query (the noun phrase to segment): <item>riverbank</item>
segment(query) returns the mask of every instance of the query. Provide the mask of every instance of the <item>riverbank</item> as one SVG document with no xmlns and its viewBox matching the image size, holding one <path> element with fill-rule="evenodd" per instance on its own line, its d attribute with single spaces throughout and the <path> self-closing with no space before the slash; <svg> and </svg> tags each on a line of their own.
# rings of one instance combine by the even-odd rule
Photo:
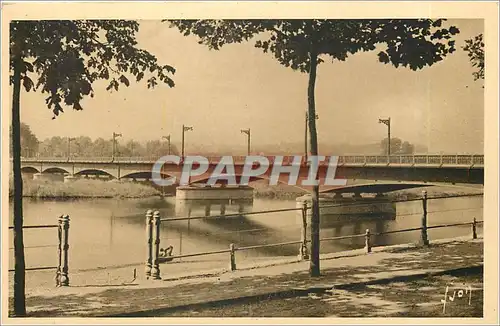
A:
<svg viewBox="0 0 500 326">
<path fill-rule="evenodd" d="M 472 195 L 483 194 L 483 188 L 462 187 L 449 185 L 451 186 L 433 186 L 414 188 L 386 193 L 388 200 L 411 200 L 421 198 L 424 190 L 427 192 L 428 197 L 450 197 L 460 195 Z M 286 185 L 269 186 L 264 184 L 254 184 L 254 198 L 280 199 L 293 200 L 309 193 L 297 187 Z"/>
<path fill-rule="evenodd" d="M 434 241 L 428 248 L 410 244 L 373 248 L 373 253 L 365 254 L 359 250 L 334 255 L 330 254 L 322 255 L 322 276 L 315 278 L 308 277 L 309 261 L 282 262 L 258 268 L 247 267 L 231 272 L 226 269 L 184 278 L 170 274 L 168 263 L 161 266 L 163 276 L 168 279 L 156 281 L 146 280 L 141 269 L 136 279 L 128 282 L 104 285 L 93 285 L 95 275 L 106 271 L 89 272 L 85 280 L 81 278 L 72 278 L 71 286 L 59 288 L 49 287 L 45 288 L 37 287 L 36 291 L 28 291 L 27 304 L 29 317 L 96 317 L 100 316 L 145 317 L 173 316 L 194 317 L 222 316 L 229 317 L 274 317 L 283 316 L 283 306 L 294 317 L 342 317 L 407 316 L 446 317 L 482 316 L 482 283 L 483 239 L 469 240 L 465 238 Z M 462 284 L 464 280 L 473 282 L 473 307 L 468 307 L 464 301 L 448 302 L 446 314 L 442 314 L 443 285 L 450 286 Z M 433 282 L 426 278 L 453 274 L 454 280 L 443 278 Z M 330 295 L 322 300 L 310 297 L 319 293 Z M 377 284 L 395 284 L 383 290 L 375 288 Z M 310 309 L 299 309 L 300 303 L 307 305 Z M 469 279 L 460 277 L 473 274 L 477 275 Z M 340 299 L 344 303 L 336 304 Z"/>
<path fill-rule="evenodd" d="M 43 180 L 23 179 L 23 197 L 39 199 L 84 199 L 113 198 L 143 198 L 167 196 L 175 196 L 175 187 L 169 187 L 163 192 L 156 188 L 150 185 L 136 182 L 120 182 L 90 179 L 77 179 L 68 183 Z M 443 197 L 461 195 L 478 194 L 483 192 L 483 189 L 465 188 L 450 186 L 429 186 L 388 193 L 387 195 L 390 200 L 409 200 L 417 198 L 421 198 L 423 189 L 427 191 L 429 197 Z M 278 184 L 274 187 L 262 182 L 256 182 L 251 185 L 254 189 L 253 194 L 255 198 L 286 200 L 292 200 L 309 193 L 302 189 L 294 186 Z M 9 197 L 12 197 L 12 180 L 10 180 Z"/>
<path fill-rule="evenodd" d="M 109 198 L 140 198 L 157 197 L 162 195 L 161 191 L 147 185 L 143 184 L 128 182 L 117 182 L 100 180 L 84 179 L 78 179 L 68 183 L 48 181 L 44 180 L 23 180 L 23 197 L 39 199 L 86 199 Z M 11 198 L 13 194 L 12 182 L 8 192 Z"/>
</svg>

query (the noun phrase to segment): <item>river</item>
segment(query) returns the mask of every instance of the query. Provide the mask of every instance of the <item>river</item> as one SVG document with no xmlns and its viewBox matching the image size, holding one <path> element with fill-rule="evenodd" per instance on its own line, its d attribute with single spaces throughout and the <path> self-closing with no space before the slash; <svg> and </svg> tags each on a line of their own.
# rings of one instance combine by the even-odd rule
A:
<svg viewBox="0 0 500 326">
<path fill-rule="evenodd" d="M 149 209 L 160 210 L 162 217 L 220 215 L 222 201 L 184 203 L 176 201 L 175 197 L 164 198 L 115 200 L 108 199 L 68 201 L 24 200 L 24 211 L 25 225 L 56 224 L 58 216 L 67 213 L 70 217 L 69 248 L 70 266 L 72 271 L 131 265 L 143 263 L 146 255 L 145 212 Z M 242 216 L 233 218 L 214 218 L 186 221 L 164 222 L 161 229 L 161 247 L 174 246 L 174 255 L 225 249 L 233 242 L 237 247 L 300 240 L 301 219 L 297 212 L 284 212 L 261 215 L 244 215 L 244 212 L 296 207 L 295 200 L 284 200 L 255 198 L 252 202 L 224 203 L 225 214 L 241 212 Z M 363 233 L 368 228 L 373 233 L 420 226 L 422 206 L 420 201 L 396 203 L 396 216 L 366 218 L 353 216 L 341 219 L 336 216 L 322 216 L 321 238 Z M 473 217 L 482 221 L 482 196 L 428 200 L 428 225 L 473 221 Z M 57 229 L 26 229 L 24 233 L 26 250 L 26 267 L 57 266 Z M 238 259 L 252 257 L 297 256 L 298 245 L 279 246 L 238 252 Z M 419 240 L 419 231 L 374 236 L 372 242 L 376 245 L 386 245 L 413 242 Z M 364 238 L 321 242 L 321 253 L 363 248 Z M 429 240 L 469 235 L 471 226 L 429 229 Z M 196 260 L 227 260 L 227 254 L 182 259 L 183 261 Z M 10 249 L 11 269 L 13 258 Z"/>
</svg>

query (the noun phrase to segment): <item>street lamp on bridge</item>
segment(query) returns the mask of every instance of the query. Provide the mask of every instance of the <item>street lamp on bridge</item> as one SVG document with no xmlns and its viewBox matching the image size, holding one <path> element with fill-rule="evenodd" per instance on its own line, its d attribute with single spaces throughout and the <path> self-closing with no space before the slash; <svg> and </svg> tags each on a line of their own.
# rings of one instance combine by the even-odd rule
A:
<svg viewBox="0 0 500 326">
<path fill-rule="evenodd" d="M 162 136 L 162 139 L 166 139 L 168 143 L 168 155 L 172 154 L 171 153 L 171 135 L 167 135 L 169 136 Z"/>
<path fill-rule="evenodd" d="M 388 128 L 388 134 L 387 151 L 387 156 L 389 157 L 391 153 L 390 154 L 391 149 L 390 144 L 391 131 L 390 133 L 391 127 L 391 118 L 389 117 L 386 119 L 379 119 L 378 122 L 379 123 L 385 124 Z"/>
<path fill-rule="evenodd" d="M 181 157 L 183 160 L 184 156 L 185 140 L 185 135 L 184 135 L 186 131 L 193 131 L 193 127 L 183 125 L 182 128 L 182 144 L 181 149 L 182 147 Z"/>
<path fill-rule="evenodd" d="M 246 134 L 247 136 L 247 155 L 250 155 L 250 145 L 251 137 L 250 128 L 246 129 L 242 129 L 241 132 L 242 133 Z"/>
<path fill-rule="evenodd" d="M 71 153 L 70 149 L 70 145 L 71 141 L 76 139 L 77 138 L 68 137 L 68 141 L 67 156 L 67 160 L 70 161 Z"/>
<path fill-rule="evenodd" d="M 307 110 L 305 113 L 305 145 L 304 143 L 305 149 L 305 160 L 307 163 L 308 153 L 308 124 L 309 120 L 308 118 L 309 116 Z M 319 118 L 318 114 L 315 114 L 315 119 L 318 120 Z"/>
<path fill-rule="evenodd" d="M 122 135 L 121 133 L 117 133 L 113 132 L 112 149 L 112 160 L 113 162 L 115 158 L 116 146 L 117 143 L 116 138 L 118 137 L 122 137 Z"/>
</svg>

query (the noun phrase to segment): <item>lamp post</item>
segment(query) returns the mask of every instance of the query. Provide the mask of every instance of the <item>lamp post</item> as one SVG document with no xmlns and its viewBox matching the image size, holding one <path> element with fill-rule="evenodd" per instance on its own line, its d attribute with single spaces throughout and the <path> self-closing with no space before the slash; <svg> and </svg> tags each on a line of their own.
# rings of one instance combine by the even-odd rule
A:
<svg viewBox="0 0 500 326">
<path fill-rule="evenodd" d="M 384 124 L 388 127 L 388 134 L 387 151 L 387 156 L 390 157 L 390 152 L 391 146 L 390 148 L 390 143 L 391 131 L 390 133 L 391 127 L 391 120 L 389 116 L 387 119 L 379 119 L 378 122 Z"/>
<path fill-rule="evenodd" d="M 183 125 L 182 128 L 182 147 L 181 158 L 184 159 L 184 155 L 185 141 L 185 135 L 184 135 L 186 131 L 193 131 L 193 127 Z"/>
<path fill-rule="evenodd" d="M 305 140 L 304 144 L 305 148 L 305 160 L 307 163 L 308 155 L 308 115 L 309 117 L 307 110 L 305 113 Z M 318 114 L 315 114 L 315 119 L 318 120 L 319 118 Z"/>
<path fill-rule="evenodd" d="M 241 132 L 242 133 L 246 134 L 247 136 L 247 154 L 249 157 L 250 153 L 250 149 L 251 137 L 250 128 L 246 129 L 242 129 Z"/>
<path fill-rule="evenodd" d="M 121 137 L 122 135 L 121 133 L 117 133 L 113 132 L 112 155 L 112 160 L 113 162 L 115 158 L 116 146 L 116 139 L 117 137 Z"/>
<path fill-rule="evenodd" d="M 67 156 L 67 160 L 70 161 L 70 153 L 71 155 L 70 149 L 70 145 L 71 141 L 76 139 L 77 138 L 68 137 L 68 141 Z"/>
<path fill-rule="evenodd" d="M 171 135 L 167 135 L 169 136 L 163 136 L 162 139 L 166 139 L 168 143 L 168 155 L 172 154 L 171 153 Z"/>
</svg>

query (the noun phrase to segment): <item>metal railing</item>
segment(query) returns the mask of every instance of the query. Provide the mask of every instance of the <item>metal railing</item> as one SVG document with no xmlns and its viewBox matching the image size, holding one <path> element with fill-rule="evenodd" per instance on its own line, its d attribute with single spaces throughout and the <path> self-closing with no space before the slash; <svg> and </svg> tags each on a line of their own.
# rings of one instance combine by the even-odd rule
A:
<svg viewBox="0 0 500 326">
<path fill-rule="evenodd" d="M 299 256 L 301 260 L 308 259 L 308 245 L 312 241 L 307 239 L 307 212 L 312 208 L 304 203 L 302 207 L 291 208 L 233 214 L 213 216 L 180 217 L 172 218 L 161 218 L 159 211 L 148 210 L 146 214 L 147 247 L 146 270 L 146 278 L 161 279 L 159 265 L 177 259 L 191 257 L 229 253 L 229 264 L 231 272 L 237 269 L 235 252 L 255 249 L 299 244 Z M 190 220 L 212 218 L 221 218 L 236 217 L 244 215 L 260 215 L 293 211 L 300 211 L 302 216 L 301 239 L 299 240 L 268 244 L 264 244 L 238 247 L 231 242 L 228 249 L 217 250 L 165 256 L 160 256 L 160 229 L 161 223 L 166 222 Z M 435 225 L 428 225 L 427 221 L 428 213 L 434 213 L 435 211 L 427 212 L 427 200 L 477 196 L 483 196 L 483 194 L 475 194 L 444 196 L 427 197 L 427 193 L 424 190 L 422 198 L 386 201 L 382 201 L 379 203 L 391 203 L 417 201 L 422 201 L 422 212 L 409 214 L 407 215 L 421 215 L 421 226 L 417 227 L 373 233 L 368 228 L 365 233 L 333 237 L 328 237 L 320 238 L 320 242 L 329 241 L 335 241 L 348 239 L 361 238 L 365 239 L 365 250 L 368 254 L 374 246 L 371 243 L 371 238 L 375 236 L 405 232 L 420 231 L 420 243 L 423 245 L 429 245 L 428 230 L 431 229 L 464 226 L 471 225 L 471 232 L 473 240 L 477 238 L 477 226 L 484 221 L 478 221 L 474 217 L 471 222 L 467 222 Z M 330 207 L 353 206 L 359 205 L 360 207 L 367 204 L 352 202 L 343 204 L 331 205 L 320 205 L 320 209 Z M 377 202 L 371 202 L 368 204 L 372 205 Z"/>
<path fill-rule="evenodd" d="M 484 165 L 484 155 L 393 155 L 389 156 L 371 155 L 349 155 L 347 156 L 338 156 L 338 165 L 378 165 L 382 164 L 389 165 L 424 165 L 445 166 L 449 165 L 456 166 L 478 166 L 480 167 Z M 147 157 L 116 157 L 113 159 L 110 157 L 73 157 L 69 158 L 65 157 L 50 157 L 22 158 L 22 163 L 79 163 L 126 164 L 153 164 L 161 157 L 155 156 Z M 233 162 L 236 164 L 243 164 L 247 156 L 233 156 Z M 210 164 L 215 164 L 219 162 L 222 156 L 212 156 L 207 158 Z M 283 156 L 283 164 L 291 164 L 295 156 Z M 272 165 L 275 160 L 275 156 L 266 156 Z M 322 161 L 319 165 L 327 165 L 328 161 Z"/>
<path fill-rule="evenodd" d="M 58 220 L 58 224 L 28 225 L 23 226 L 23 229 L 57 229 L 58 233 L 58 241 L 57 245 L 49 245 L 27 246 L 24 247 L 25 249 L 36 248 L 57 247 L 57 258 L 58 263 L 57 266 L 42 266 L 25 268 L 25 271 L 56 270 L 56 286 L 69 286 L 68 265 L 68 260 L 69 240 L 68 236 L 69 232 L 69 215 L 61 215 Z M 13 230 L 15 226 L 9 226 L 9 230 Z M 8 272 L 14 272 L 16 269 L 9 269 Z M 8 248 L 12 250 L 13 248 Z"/>
</svg>

